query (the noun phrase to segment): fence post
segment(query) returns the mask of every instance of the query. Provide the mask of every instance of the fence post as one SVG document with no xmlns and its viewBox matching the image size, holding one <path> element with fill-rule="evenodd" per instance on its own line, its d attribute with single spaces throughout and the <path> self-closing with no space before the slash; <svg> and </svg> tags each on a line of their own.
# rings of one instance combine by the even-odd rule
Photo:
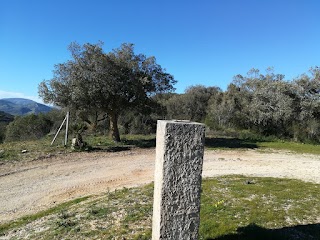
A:
<svg viewBox="0 0 320 240">
<path fill-rule="evenodd" d="M 205 125 L 187 121 L 178 121 L 174 120 L 170 121 L 159 120 L 157 123 L 156 156 L 154 191 L 153 218 L 152 227 L 152 240 L 167 239 L 178 240 L 189 239 L 198 239 L 198 232 L 200 220 L 200 205 L 201 179 L 203 160 L 205 133 Z"/>
<path fill-rule="evenodd" d="M 64 146 L 67 146 L 68 138 L 68 134 L 69 122 L 69 118 L 70 114 L 68 110 L 66 117 L 66 126 L 65 139 Z"/>
<path fill-rule="evenodd" d="M 61 129 L 65 122 L 67 118 L 67 116 L 66 116 L 63 121 L 55 135 L 51 143 L 52 146 L 55 141 L 57 137 L 60 132 Z"/>
</svg>

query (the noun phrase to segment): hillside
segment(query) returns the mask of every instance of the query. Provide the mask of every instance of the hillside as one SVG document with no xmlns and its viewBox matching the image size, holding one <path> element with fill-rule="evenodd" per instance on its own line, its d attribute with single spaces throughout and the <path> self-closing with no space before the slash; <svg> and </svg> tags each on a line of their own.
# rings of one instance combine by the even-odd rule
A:
<svg viewBox="0 0 320 240">
<path fill-rule="evenodd" d="M 45 113 L 51 111 L 52 108 L 43 104 L 38 103 L 34 101 L 28 99 L 18 98 L 6 98 L 4 99 L 0 99 L 0 111 L 13 115 L 21 115 L 32 114 L 32 113 L 36 114 L 41 113 Z"/>
<path fill-rule="evenodd" d="M 5 112 L 1 111 L 0 112 L 0 123 L 8 123 L 14 120 L 14 116 Z"/>
</svg>

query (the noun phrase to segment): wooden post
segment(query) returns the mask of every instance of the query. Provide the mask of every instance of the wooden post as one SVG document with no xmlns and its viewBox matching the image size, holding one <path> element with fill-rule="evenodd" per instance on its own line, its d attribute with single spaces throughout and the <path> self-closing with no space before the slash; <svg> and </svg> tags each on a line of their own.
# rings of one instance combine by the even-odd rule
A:
<svg viewBox="0 0 320 240">
<path fill-rule="evenodd" d="M 66 116 L 63 121 L 58 130 L 55 136 L 54 137 L 54 138 L 51 143 L 51 145 L 54 143 L 58 135 L 61 130 L 61 129 L 64 124 L 66 120 L 67 116 Z"/>
<path fill-rule="evenodd" d="M 65 135 L 64 146 L 68 145 L 67 144 L 68 136 L 69 118 L 69 111 L 68 111 L 65 118 L 64 119 L 58 130 L 53 139 L 51 143 L 52 146 L 55 141 L 63 126 L 66 121 L 66 130 Z"/>
<path fill-rule="evenodd" d="M 200 203 L 201 181 L 204 148 L 205 132 L 205 125 L 187 121 L 165 121 L 159 120 L 157 124 L 156 161 L 155 171 L 153 217 L 152 228 L 152 240 L 167 239 L 177 240 L 184 239 L 198 239 L 198 232 L 200 220 Z"/>
<path fill-rule="evenodd" d="M 64 146 L 68 145 L 67 144 L 68 138 L 68 134 L 69 120 L 69 112 L 68 110 L 66 117 L 66 126 L 65 139 Z"/>
</svg>

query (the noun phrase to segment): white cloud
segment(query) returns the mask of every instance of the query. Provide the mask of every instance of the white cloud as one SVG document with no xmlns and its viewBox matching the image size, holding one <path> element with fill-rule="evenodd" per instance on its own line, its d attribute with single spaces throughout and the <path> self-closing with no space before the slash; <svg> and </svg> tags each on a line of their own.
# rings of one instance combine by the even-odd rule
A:
<svg viewBox="0 0 320 240">
<path fill-rule="evenodd" d="M 25 93 L 12 92 L 4 91 L 0 90 L 0 99 L 5 98 L 22 98 L 29 99 L 35 101 L 39 103 L 43 103 L 42 99 L 38 98 L 40 97 L 34 96 L 30 96 L 23 94 Z"/>
</svg>

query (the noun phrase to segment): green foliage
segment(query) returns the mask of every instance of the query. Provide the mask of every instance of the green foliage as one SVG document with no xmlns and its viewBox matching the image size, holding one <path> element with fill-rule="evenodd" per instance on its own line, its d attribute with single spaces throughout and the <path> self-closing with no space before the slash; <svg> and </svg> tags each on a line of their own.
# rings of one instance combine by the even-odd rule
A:
<svg viewBox="0 0 320 240">
<path fill-rule="evenodd" d="M 29 114 L 31 115 L 22 116 L 18 116 L 7 126 L 6 133 L 6 141 L 10 141 L 39 139 L 49 133 L 53 124 L 54 123 L 43 114 L 36 115 L 34 114 Z"/>
<path fill-rule="evenodd" d="M 52 122 L 52 126 L 51 131 L 52 135 L 53 133 L 54 135 L 60 126 L 64 118 L 65 118 L 66 112 L 62 110 L 58 109 L 53 109 L 49 112 L 42 115 L 46 117 L 45 118 Z"/>
<path fill-rule="evenodd" d="M 167 118 L 172 119 L 181 119 L 202 122 L 205 120 L 209 101 L 217 96 L 221 91 L 221 89 L 214 87 L 207 87 L 200 85 L 192 86 L 188 87 L 184 94 L 178 94 L 172 95 L 166 100 L 161 103 L 166 107 L 167 113 Z"/>
<path fill-rule="evenodd" d="M 14 116 L 5 112 L 1 111 L 0 112 L 0 123 L 9 123 L 14 120 Z"/>
<path fill-rule="evenodd" d="M 275 136 L 279 138 L 290 138 L 296 141 L 311 142 L 320 142 L 320 125 L 319 121 L 320 113 L 320 87 L 319 74 L 320 70 L 317 68 L 311 68 L 311 75 L 304 74 L 292 81 L 284 81 L 284 75 L 274 73 L 272 68 L 267 69 L 265 74 L 261 74 L 258 69 L 251 69 L 246 76 L 238 75 L 234 77 L 234 81 L 229 85 L 227 90 L 212 100 L 209 104 L 206 118 L 206 122 L 211 129 L 222 130 L 220 129 L 233 128 L 239 130 L 247 129 L 263 136 Z"/>
<path fill-rule="evenodd" d="M 151 97 L 158 93 L 172 91 L 175 83 L 173 76 L 165 72 L 160 65 L 156 63 L 155 57 L 147 57 L 142 54 L 134 54 L 134 44 L 123 44 L 118 48 L 107 54 L 102 50 L 102 43 L 96 44 L 91 44 L 87 43 L 82 46 L 76 43 L 72 43 L 69 47 L 73 59 L 64 63 L 55 65 L 54 76 L 51 80 L 42 82 L 39 86 L 39 94 L 46 103 L 54 103 L 59 106 L 68 108 L 72 110 L 85 112 L 89 114 L 96 113 L 107 113 L 110 120 L 110 128 L 114 141 L 120 141 L 118 125 L 119 115 L 127 110 L 143 107 L 153 101 Z"/>
<path fill-rule="evenodd" d="M 3 142 L 5 138 L 6 126 L 8 124 L 2 123 L 0 121 L 0 143 L 2 143 Z"/>
<path fill-rule="evenodd" d="M 139 134 L 143 134 L 147 135 L 149 134 L 153 134 L 157 131 L 156 130 L 157 119 L 159 119 L 159 115 L 156 111 L 156 109 L 145 111 L 135 109 L 133 110 L 124 112 L 119 118 L 119 123 L 120 127 L 119 128 L 121 133 L 126 135 L 131 134 L 135 135 Z M 155 108 L 159 107 L 160 108 L 161 107 L 155 104 Z"/>
<path fill-rule="evenodd" d="M 6 126 L 11 122 L 14 120 L 14 116 L 4 112 L 0 111 L 0 143 L 2 143 L 5 139 Z"/>
<path fill-rule="evenodd" d="M 309 74 L 303 74 L 295 79 L 286 80 L 284 75 L 274 73 L 273 68 L 268 68 L 264 74 L 257 69 L 252 69 L 245 75 L 237 74 L 225 92 L 217 87 L 207 87 L 200 85 L 188 87 L 183 94 L 172 93 L 175 81 L 172 75 L 168 74 L 156 61 L 154 57 L 147 57 L 142 54 L 135 54 L 133 44 L 123 44 L 118 48 L 108 53 L 104 53 L 101 43 L 80 45 L 76 43 L 72 43 L 69 48 L 73 59 L 64 63 L 55 65 L 54 77 L 50 80 L 42 82 L 39 86 L 39 93 L 45 102 L 68 108 L 79 119 L 87 123 L 90 132 L 94 134 L 109 133 L 116 142 L 120 142 L 120 134 L 146 134 L 155 133 L 157 119 L 182 119 L 200 122 L 204 122 L 210 130 L 246 130 L 264 137 L 269 136 L 284 139 L 291 139 L 302 142 L 320 143 L 320 83 L 319 79 L 320 71 L 318 67 L 311 68 Z"/>
</svg>

